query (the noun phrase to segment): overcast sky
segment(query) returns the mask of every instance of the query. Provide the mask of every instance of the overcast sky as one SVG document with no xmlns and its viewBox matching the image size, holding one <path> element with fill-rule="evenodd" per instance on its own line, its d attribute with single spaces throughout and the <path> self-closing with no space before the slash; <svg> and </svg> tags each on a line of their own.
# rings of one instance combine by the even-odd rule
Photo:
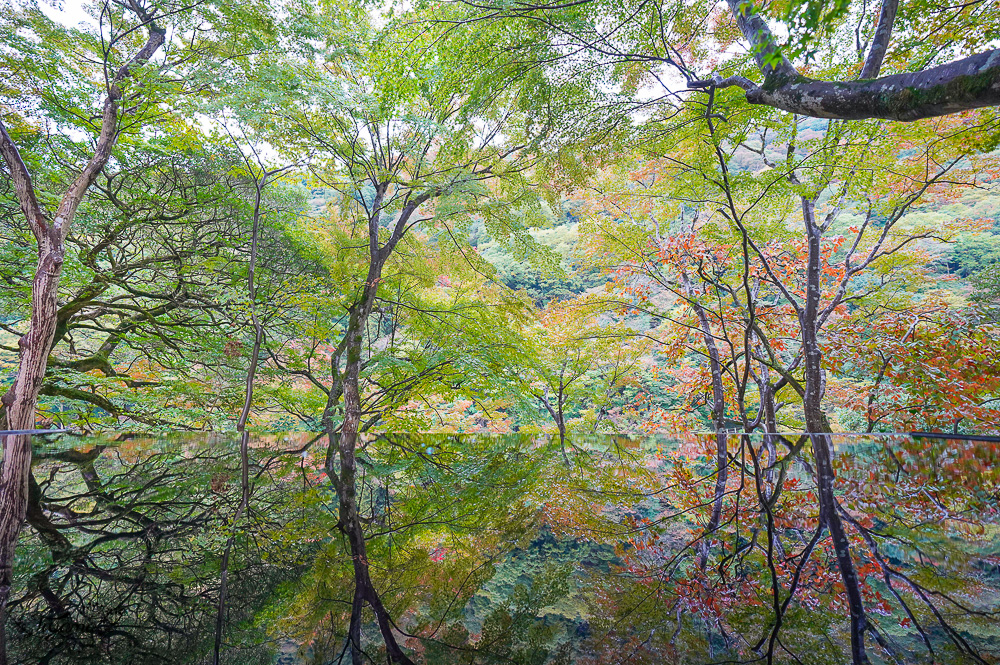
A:
<svg viewBox="0 0 1000 665">
<path fill-rule="evenodd" d="M 82 0 L 40 0 L 39 5 L 46 15 L 55 20 L 68 26 L 78 27 L 81 22 L 89 23 L 94 26 L 94 20 L 84 11 L 84 6 L 92 3 Z"/>
</svg>

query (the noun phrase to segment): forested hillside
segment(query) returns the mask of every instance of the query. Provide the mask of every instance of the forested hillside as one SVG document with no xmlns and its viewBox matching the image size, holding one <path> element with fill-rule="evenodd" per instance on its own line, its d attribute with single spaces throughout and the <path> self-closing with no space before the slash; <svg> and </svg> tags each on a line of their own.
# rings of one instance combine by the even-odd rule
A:
<svg viewBox="0 0 1000 665">
<path fill-rule="evenodd" d="M 129 267 L 125 245 L 118 260 L 117 274 L 134 289 L 145 278 L 149 287 L 140 295 L 120 287 L 115 293 L 121 301 L 134 300 L 104 309 L 104 324 L 88 319 L 75 340 L 67 325 L 67 358 L 54 363 L 40 400 L 41 418 L 58 427 L 79 427 L 87 431 L 106 429 L 228 429 L 240 407 L 244 365 L 239 316 L 233 314 L 245 279 L 247 256 L 237 228 L 197 226 L 197 211 L 191 205 L 180 224 L 163 223 L 147 238 L 129 237 L 143 257 L 143 266 Z M 585 211 L 601 199 L 574 190 L 557 199 L 559 218 L 545 205 L 537 227 L 528 228 L 522 255 L 490 237 L 481 217 L 470 221 L 467 246 L 486 262 L 478 279 L 521 299 L 526 332 L 533 325 L 547 326 L 546 308 L 568 307 L 608 329 L 622 347 L 663 326 L 661 317 L 637 312 L 623 314 L 594 301 L 613 280 L 614 270 L 586 255 L 593 238 Z M 907 284 L 923 299 L 942 298 L 958 308 L 976 303 L 990 304 L 986 284 L 1000 259 L 1000 185 L 983 172 L 974 186 L 948 191 L 942 199 L 915 205 L 902 222 L 963 230 L 947 238 L 929 237 L 922 241 L 928 279 Z M 646 403 L 693 415 L 684 421 L 686 428 L 711 428 L 709 413 L 684 397 L 692 391 L 665 377 L 672 365 L 655 349 L 649 347 L 609 391 L 587 390 L 567 413 L 571 422 L 591 412 L 614 409 L 613 417 L 586 425 L 587 430 L 628 432 L 654 431 L 671 426 L 646 419 Z M 408 404 L 399 417 L 423 416 L 421 431 L 503 431 L 554 426 L 542 404 L 518 404 L 519 383 L 496 404 L 495 413 L 465 396 L 448 400 L 448 389 L 433 396 L 442 403 L 432 417 L 428 405 Z M 299 223 L 295 218 L 322 220 L 336 200 L 332 190 L 288 180 L 268 203 L 288 226 L 275 225 L 269 233 L 287 233 Z M 293 392 L 286 404 L 262 402 L 257 426 L 269 430 L 309 429 L 314 423 L 295 402 L 305 398 L 310 386 L 276 378 L 262 384 L 277 400 L 284 390 Z M 169 246 L 157 245 L 164 228 L 190 232 L 191 245 L 207 237 L 218 238 L 198 259 L 189 261 L 185 280 L 169 281 L 163 267 L 145 273 L 142 267 L 157 262 L 168 265 L 167 254 L 183 246 L 182 236 L 171 237 Z M 172 299 L 188 279 L 200 291 L 190 307 L 207 313 L 201 321 L 183 316 L 184 304 L 174 301 L 169 308 L 154 308 L 146 320 L 128 329 L 129 336 L 114 336 L 111 316 L 120 321 L 130 307 Z M 4 367 L 15 369 L 18 311 L 27 301 L 24 289 L 6 291 Z M 78 309 L 93 301 L 92 285 L 99 269 L 93 261 L 77 270 L 78 286 L 64 279 L 69 307 Z M 4 258 L 5 283 L 28 282 L 17 247 L 25 241 L 10 233 Z M 373 342 L 417 341 L 406 326 L 383 322 Z M 855 410 L 840 408 L 837 412 L 848 429 L 888 430 L 888 426 L 861 422 Z M 732 168 L 755 172 L 767 168 L 757 155 L 741 154 Z M 224 272 L 228 290 L 197 281 L 195 265 L 214 277 Z M 442 294 L 453 288 L 452 273 L 444 269 L 429 289 Z M 108 354 L 109 374 L 94 373 L 98 362 L 88 348 Z M 230 205 L 233 216 L 246 201 L 228 192 L 229 201 L 212 200 L 211 206 Z M 602 370 L 594 366 L 582 373 L 589 385 L 601 380 Z M 160 328 L 171 344 L 139 341 Z M 293 238 L 270 237 L 274 253 Z M 844 223 L 864 222 L 861 216 L 849 210 L 844 213 Z M 229 310 L 231 331 L 217 326 Z M 227 258 L 220 251 L 223 238 L 233 248 Z M 181 348 L 194 332 L 196 341 L 185 353 Z M 911 429 L 927 428 L 924 422 L 913 418 Z M 187 205 L 164 198 L 157 205 Z M 698 363 L 697 351 L 684 362 Z M 243 183 L 228 183 L 231 193 Z M 214 195 L 205 184 L 205 200 Z"/>
</svg>

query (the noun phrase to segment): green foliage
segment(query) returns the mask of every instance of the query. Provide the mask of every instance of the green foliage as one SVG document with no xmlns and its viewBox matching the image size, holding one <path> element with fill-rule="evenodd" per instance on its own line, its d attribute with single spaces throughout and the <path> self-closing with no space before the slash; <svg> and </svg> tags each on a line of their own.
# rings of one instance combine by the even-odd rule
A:
<svg viewBox="0 0 1000 665">
<path fill-rule="evenodd" d="M 971 279 L 974 289 L 971 299 L 985 309 L 988 314 L 995 322 L 1000 321 L 1000 259 L 984 266 Z"/>
<path fill-rule="evenodd" d="M 115 161 L 81 207 L 71 234 L 60 289 L 61 308 L 41 408 L 59 425 L 95 429 L 123 427 L 179 429 L 226 426 L 241 398 L 243 374 L 246 257 L 252 201 L 249 182 L 238 172 L 238 163 L 227 146 L 208 143 L 197 151 L 188 145 L 189 132 L 179 127 L 179 133 L 119 146 Z M 301 287 L 288 272 L 295 269 L 288 259 L 289 245 L 283 229 L 301 204 L 300 193 L 292 185 L 280 184 L 269 191 L 264 203 L 267 221 L 261 251 L 260 299 L 279 303 Z M 25 330 L 30 276 L 23 271 L 27 243 L 23 218 L 13 215 L 0 220 L 5 243 L 0 255 L 0 275 L 15 288 L 0 293 L 0 308 L 9 334 Z M 264 315 L 268 320 L 281 314 L 271 306 Z"/>
<path fill-rule="evenodd" d="M 598 271 L 581 268 L 575 251 L 578 238 L 577 222 L 568 221 L 552 228 L 533 229 L 530 233 L 540 246 L 538 254 L 548 249 L 558 256 L 559 264 L 557 269 L 549 268 L 551 260 L 544 256 L 530 261 L 518 260 L 503 250 L 496 242 L 479 240 L 477 247 L 480 254 L 496 268 L 498 280 L 512 290 L 523 291 L 540 307 L 553 300 L 567 300 L 603 284 L 605 280 Z"/>
<path fill-rule="evenodd" d="M 985 234 L 983 235 L 968 235 L 960 237 L 956 243 L 951 248 L 948 265 L 952 271 L 962 277 L 969 277 L 987 270 L 992 266 L 1000 262 L 1000 235 Z"/>
</svg>

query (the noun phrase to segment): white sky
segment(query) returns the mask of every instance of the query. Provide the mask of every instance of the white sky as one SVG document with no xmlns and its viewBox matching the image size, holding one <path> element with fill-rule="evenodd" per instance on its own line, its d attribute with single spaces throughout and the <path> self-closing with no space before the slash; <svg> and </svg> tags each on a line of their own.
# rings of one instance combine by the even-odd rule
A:
<svg viewBox="0 0 1000 665">
<path fill-rule="evenodd" d="M 67 26 L 74 27 L 80 27 L 80 23 L 86 23 L 91 25 L 95 25 L 94 21 L 86 12 L 84 7 L 90 3 L 83 0 L 39 0 L 39 8 L 50 18 Z"/>
</svg>

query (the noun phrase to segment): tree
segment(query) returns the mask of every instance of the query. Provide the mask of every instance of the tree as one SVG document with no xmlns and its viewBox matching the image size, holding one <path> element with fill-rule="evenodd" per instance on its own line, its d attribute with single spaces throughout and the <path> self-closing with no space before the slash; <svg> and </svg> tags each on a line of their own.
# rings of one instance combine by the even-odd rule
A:
<svg viewBox="0 0 1000 665">
<path fill-rule="evenodd" d="M 889 133 L 884 124 L 830 123 L 806 139 L 794 117 L 789 128 L 755 128 L 753 112 L 741 128 L 735 107 L 730 105 L 726 124 L 710 116 L 704 129 L 680 116 L 668 136 L 680 148 L 649 167 L 628 173 L 624 183 L 607 194 L 602 215 L 636 220 L 630 224 L 604 224 L 602 245 L 620 274 L 618 298 L 624 306 L 647 311 L 688 330 L 699 330 L 714 396 L 716 430 L 729 402 L 748 433 L 766 423 L 775 432 L 778 392 L 788 388 L 801 407 L 801 423 L 811 439 L 821 512 L 833 538 L 839 566 L 850 601 L 854 662 L 868 662 L 864 644 L 869 627 L 850 544 L 833 489 L 832 447 L 827 435 L 832 429 L 826 407 L 827 366 L 824 359 L 827 330 L 856 303 L 874 303 L 913 275 L 906 268 L 920 259 L 919 243 L 930 239 L 953 240 L 962 229 L 910 223 L 904 217 L 919 200 L 942 189 L 940 182 L 947 177 L 950 186 L 976 182 L 960 129 L 946 142 L 923 142 L 921 127 Z M 716 504 L 718 513 L 726 486 L 725 471 L 729 464 L 724 435 L 718 444 Z M 760 156 L 757 171 L 732 169 L 733 155 L 744 150 Z M 663 308 L 679 301 L 694 312 L 690 320 Z M 876 144 L 892 161 L 879 168 Z M 652 299 L 653 288 L 670 296 L 665 303 Z M 953 127 L 954 119 L 944 119 L 941 126 Z"/>
<path fill-rule="evenodd" d="M 112 149 L 121 131 L 120 111 L 126 85 L 149 61 L 164 43 L 166 31 L 158 22 L 159 11 L 148 11 L 138 3 L 130 3 L 128 14 L 139 21 L 128 28 L 130 33 L 139 28 L 148 36 L 137 50 L 130 50 L 126 32 L 113 33 L 99 60 L 106 82 L 97 142 L 83 169 L 61 196 L 53 216 L 49 216 L 40 202 L 29 171 L 14 140 L 8 132 L 6 124 L 0 121 L 0 150 L 21 209 L 36 241 L 38 262 L 32 287 L 32 312 L 29 330 L 19 341 L 20 360 L 14 384 L 2 399 L 7 427 L 14 430 L 30 430 L 34 427 L 36 403 L 45 373 L 47 358 L 56 329 L 58 308 L 57 291 L 65 253 L 65 241 L 84 196 L 110 158 Z M 0 482 L 0 626 L 3 622 L 11 584 L 13 552 L 26 510 L 31 453 L 30 437 L 26 434 L 4 436 L 4 454 Z M 122 56 L 115 47 L 120 40 L 126 41 L 118 47 L 129 49 L 122 63 L 116 67 L 113 60 Z M 5 642 L 0 635 L 0 663 L 6 663 Z M 126 12 L 113 13 L 127 21 Z"/>
<path fill-rule="evenodd" d="M 100 173 L 67 238 L 56 325 L 38 411 L 59 426 L 85 430 L 224 427 L 234 414 L 244 355 L 238 319 L 245 299 L 236 280 L 246 271 L 245 242 L 252 210 L 252 186 L 232 162 L 234 156 L 211 140 L 200 150 L 190 148 L 190 129 L 166 132 L 154 142 L 132 141 L 117 148 L 115 161 Z M 293 288 L 290 277 L 279 277 L 277 270 L 293 271 L 292 250 L 284 229 L 300 203 L 295 191 L 287 186 L 269 190 L 261 205 L 268 215 L 260 244 L 265 294 L 271 302 L 289 298 Z M 4 217 L 0 232 L 6 243 L 0 255 L 0 277 L 12 287 L 0 299 L 4 331 L 17 336 L 30 316 L 30 280 L 22 271 L 23 256 L 30 248 L 30 236 L 15 217 Z M 261 315 L 269 319 L 281 314 L 271 305 Z M 3 349 L 17 353 L 12 344 Z"/>
<path fill-rule="evenodd" d="M 606 3 L 593 0 L 572 3 L 530 2 L 513 7 L 500 3 L 464 0 L 471 11 L 466 20 L 514 20 L 526 23 L 537 39 L 556 42 L 584 67 L 605 66 L 626 91 L 635 92 L 644 82 L 663 87 L 663 95 L 652 103 L 671 103 L 681 97 L 673 80 L 681 76 L 690 90 L 741 89 L 745 101 L 805 116 L 850 120 L 871 118 L 910 121 L 1000 105 L 1000 51 L 992 47 L 998 15 L 993 3 L 979 1 L 942 9 L 923 0 L 885 0 L 875 5 L 841 0 L 832 4 L 814 0 L 801 0 L 758 6 L 748 0 L 727 0 L 727 18 L 720 16 L 713 2 Z M 787 43 L 779 43 L 768 23 L 778 23 Z M 748 58 L 726 52 L 740 40 Z M 995 134 L 984 138 L 984 145 L 995 145 Z"/>
<path fill-rule="evenodd" d="M 996 372 L 998 352 L 996 325 L 973 307 L 959 308 L 951 306 L 943 299 L 926 296 L 919 301 L 899 310 L 862 307 L 830 326 L 825 362 L 830 371 L 847 381 L 831 388 L 844 399 L 844 406 L 858 415 L 863 431 L 945 431 L 988 434 L 1000 427 L 1000 375 Z"/>
<path fill-rule="evenodd" d="M 184 89 L 201 55 L 222 55 L 227 48 L 238 50 L 261 36 L 260 21 L 241 21 L 233 11 L 217 12 L 212 3 L 152 3 L 132 0 L 123 3 L 103 2 L 96 7 L 93 27 L 80 29 L 59 27 L 34 5 L 5 8 L 2 26 L 5 42 L 13 47 L 4 51 L 2 66 L 8 77 L 2 93 L 17 100 L 0 123 L 0 153 L 23 219 L 35 242 L 37 266 L 32 284 L 30 323 L 18 342 L 19 360 L 17 376 L 2 400 L 6 427 L 16 431 L 33 429 L 38 398 L 46 377 L 47 363 L 60 323 L 58 298 L 60 277 L 65 265 L 68 239 L 86 195 L 113 158 L 114 150 L 123 137 L 134 137 L 168 120 L 172 106 L 190 90 Z M 31 454 L 30 439 L 24 434 L 4 436 L 4 456 L 0 484 L 0 620 L 9 591 L 13 550 L 25 514 Z M 56 161 L 61 167 L 49 183 L 22 150 L 45 138 L 40 128 L 58 127 Z M 216 29 L 211 36 L 203 33 L 179 37 L 204 19 L 210 20 Z M 256 17 L 259 7 L 247 5 L 243 10 Z M 173 28 L 176 38 L 167 39 L 168 28 Z"/>
<path fill-rule="evenodd" d="M 338 493 L 340 529 L 350 544 L 355 578 L 349 636 L 353 662 L 362 662 L 361 625 L 364 608 L 373 609 L 391 661 L 409 663 L 391 628 L 392 621 L 371 578 L 356 491 L 358 437 L 432 382 L 458 387 L 467 378 L 454 368 L 455 357 L 436 352 L 463 328 L 492 341 L 503 337 L 505 325 L 490 327 L 482 323 L 510 318 L 511 307 L 482 317 L 484 310 L 465 312 L 466 297 L 452 304 L 453 310 L 438 308 L 425 296 L 421 262 L 412 260 L 430 248 L 465 261 L 474 273 L 489 269 L 468 245 L 467 236 L 475 216 L 482 219 L 489 235 L 516 251 L 533 244 L 526 230 L 541 213 L 540 201 L 527 176 L 538 163 L 543 140 L 556 141 L 559 132 L 550 125 L 537 129 L 528 121 L 539 98 L 566 113 L 570 103 L 554 99 L 551 81 L 516 59 L 488 59 L 479 46 L 489 34 L 470 29 L 459 35 L 429 31 L 411 15 L 377 29 L 360 23 L 353 36 L 357 49 L 319 52 L 289 63 L 285 70 L 294 79 L 280 114 L 263 113 L 273 100 L 261 90 L 260 107 L 244 106 L 261 131 L 282 139 L 281 151 L 309 155 L 314 176 L 336 194 L 313 237 L 330 252 L 328 281 L 335 296 L 323 305 L 321 327 L 327 331 L 297 357 L 307 365 L 294 367 L 277 344 L 268 351 L 276 368 L 300 375 L 325 396 L 320 422 L 329 439 L 326 473 Z M 404 330 L 408 318 L 425 320 L 413 330 L 428 330 L 426 322 L 437 317 L 439 339 L 422 349 L 396 342 L 396 330 Z M 477 343 L 495 366 L 505 350 L 502 344 Z M 322 358 L 325 376 L 311 368 L 314 358 Z M 332 43 L 337 34 L 324 34 Z"/>
<path fill-rule="evenodd" d="M 595 432 L 608 415 L 610 399 L 635 373 L 648 347 L 641 338 L 633 339 L 633 331 L 626 326 L 604 325 L 593 311 L 593 305 L 584 297 L 571 301 L 551 303 L 538 313 L 538 323 L 528 333 L 532 348 L 523 378 L 526 390 L 549 415 L 556 427 L 564 460 L 569 462 L 566 452 L 566 437 L 572 414 L 589 409 L 590 414 L 581 414 L 579 423 Z"/>
</svg>

